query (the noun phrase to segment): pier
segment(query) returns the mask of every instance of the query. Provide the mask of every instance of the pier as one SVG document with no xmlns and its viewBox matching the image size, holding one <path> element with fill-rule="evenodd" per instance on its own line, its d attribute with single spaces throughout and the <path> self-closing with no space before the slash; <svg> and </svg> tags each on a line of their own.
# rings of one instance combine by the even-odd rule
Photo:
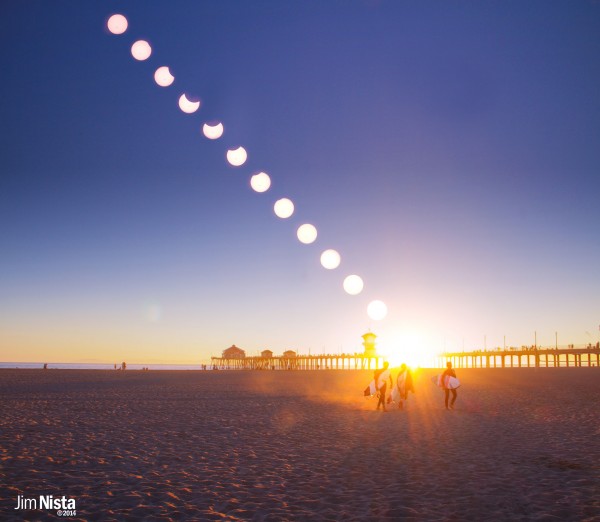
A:
<svg viewBox="0 0 600 522">
<path fill-rule="evenodd" d="M 225 357 L 211 357 L 211 364 L 214 369 L 241 370 L 325 370 L 329 369 L 338 370 L 354 370 L 375 369 L 382 366 L 385 356 L 358 354 L 340 354 L 338 355 L 306 355 L 284 356 L 272 356 L 268 357 L 258 356 L 235 357 L 231 358 Z"/>
<path fill-rule="evenodd" d="M 224 351 L 220 357 L 211 357 L 211 368 L 215 370 L 373 370 L 381 367 L 386 360 L 386 356 L 378 354 L 375 348 L 375 334 L 369 332 L 363 335 L 364 352 L 349 354 L 336 354 L 300 355 L 289 349 L 279 356 L 268 350 L 262 351 L 260 355 L 247 356 L 244 350 L 234 345 Z M 450 361 L 455 368 L 508 368 L 533 367 L 537 368 L 552 367 L 600 367 L 600 343 L 576 348 L 573 344 L 566 347 L 545 348 L 533 346 L 517 348 L 513 347 L 505 349 L 447 352 L 439 354 L 435 360 L 433 366 L 443 368 Z"/>
<path fill-rule="evenodd" d="M 287 350 L 280 356 L 275 356 L 271 350 L 263 350 L 259 356 L 247 356 L 244 350 L 234 345 L 223 351 L 221 357 L 211 357 L 211 365 L 212 369 L 243 370 L 368 370 L 379 368 L 385 360 L 384 356 L 377 354 L 375 343 L 376 335 L 369 331 L 362 336 L 364 352 L 351 354 L 340 354 L 298 355 L 294 350 Z"/>
<path fill-rule="evenodd" d="M 467 352 L 450 352 L 441 354 L 439 360 L 439 366 L 443 367 L 450 361 L 455 368 L 504 368 L 527 367 L 600 367 L 600 344 L 590 345 L 584 348 L 538 348 L 534 347 L 528 348 L 497 350 L 492 351 L 482 350 Z"/>
</svg>

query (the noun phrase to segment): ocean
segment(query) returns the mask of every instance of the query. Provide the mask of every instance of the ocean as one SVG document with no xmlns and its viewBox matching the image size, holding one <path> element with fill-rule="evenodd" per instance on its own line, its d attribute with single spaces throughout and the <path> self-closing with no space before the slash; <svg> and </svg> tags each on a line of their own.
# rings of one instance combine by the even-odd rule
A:
<svg viewBox="0 0 600 522">
<path fill-rule="evenodd" d="M 202 370 L 202 363 L 186 365 L 182 364 L 133 364 L 127 363 L 127 370 L 140 370 L 147 367 L 150 370 Z M 99 370 L 115 370 L 114 364 L 90 363 L 48 363 L 48 369 L 76 369 Z M 42 369 L 45 364 L 40 362 L 0 362 L 0 369 Z M 115 368 L 120 369 L 120 363 Z"/>
</svg>

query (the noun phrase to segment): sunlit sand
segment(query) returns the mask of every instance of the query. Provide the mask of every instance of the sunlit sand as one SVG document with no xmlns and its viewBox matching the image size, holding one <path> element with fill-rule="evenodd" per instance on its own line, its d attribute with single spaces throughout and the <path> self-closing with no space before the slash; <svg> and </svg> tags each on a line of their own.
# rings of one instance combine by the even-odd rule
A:
<svg viewBox="0 0 600 522">
<path fill-rule="evenodd" d="M 416 393 L 409 395 L 406 411 L 375 412 L 375 400 L 361 396 L 373 373 L 364 371 L 234 371 L 180 372 L 24 370 L 0 370 L 1 455 L 0 494 L 8 513 L 21 493 L 67 494 L 77 499 L 78 518 L 144 519 L 150 517 L 245 520 L 591 520 L 599 514 L 600 447 L 598 443 L 600 416 L 595 399 L 600 391 L 598 368 L 549 369 L 457 370 L 462 383 L 454 412 L 444 410 L 442 393 L 429 382 L 434 370 L 414 372 Z"/>
</svg>

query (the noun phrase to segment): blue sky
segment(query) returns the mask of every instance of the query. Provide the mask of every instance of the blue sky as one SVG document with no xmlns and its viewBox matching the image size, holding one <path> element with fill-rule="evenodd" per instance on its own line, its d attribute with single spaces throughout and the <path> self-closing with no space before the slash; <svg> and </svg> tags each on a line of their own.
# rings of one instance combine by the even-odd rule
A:
<svg viewBox="0 0 600 522">
<path fill-rule="evenodd" d="M 556 331 L 561 344 L 599 341 L 600 105 L 600 5 L 596 2 L 410 2 L 334 0 L 297 2 L 3 2 L 0 8 L 0 62 L 5 76 L 0 88 L 0 252 L 0 359 L 8 361 L 196 362 L 235 343 L 252 353 L 265 348 L 316 353 L 360 350 L 361 335 L 370 328 L 378 334 L 383 347 L 413 358 L 414 352 L 467 347 L 532 344 L 554 345 Z M 311 221 L 320 229 L 317 243 L 307 246 L 294 239 L 297 225 Z M 271 174 L 272 190 L 260 195 L 249 189 L 248 177 L 259 170 Z M 349 273 L 361 274 L 366 288 L 360 296 L 346 296 L 340 284 Z M 293 199 L 297 212 L 287 221 L 273 216 L 272 203 L 283 196 Z M 327 272 L 318 264 L 321 250 L 337 248 L 343 259 L 339 269 Z M 128 49 L 138 38 L 149 40 L 154 52 L 146 62 L 135 62 Z M 212 143 L 200 134 L 202 123 L 217 119 L 225 123 L 224 137 Z M 380 323 L 368 318 L 365 307 L 372 298 L 386 301 L 390 314 Z M 193 115 L 182 114 L 176 102 L 182 92 L 201 98 L 201 109 Z M 130 20 L 127 32 L 116 37 L 106 30 L 106 19 L 119 12 Z M 177 79 L 171 87 L 159 88 L 151 78 L 159 65 L 168 65 Z M 224 160 L 227 148 L 245 146 L 250 159 L 235 169 Z"/>
</svg>

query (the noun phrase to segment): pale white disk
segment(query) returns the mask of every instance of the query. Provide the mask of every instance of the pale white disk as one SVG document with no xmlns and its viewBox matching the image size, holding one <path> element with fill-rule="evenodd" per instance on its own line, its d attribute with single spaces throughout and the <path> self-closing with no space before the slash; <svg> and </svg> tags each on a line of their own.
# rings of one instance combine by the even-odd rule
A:
<svg viewBox="0 0 600 522">
<path fill-rule="evenodd" d="M 113 34 L 117 35 L 122 34 L 126 31 L 128 26 L 128 22 L 124 15 L 118 14 L 114 14 L 108 19 L 107 24 L 108 30 Z"/>
<path fill-rule="evenodd" d="M 143 61 L 149 58 L 152 52 L 151 47 L 147 41 L 142 40 L 138 40 L 132 45 L 131 49 L 131 53 L 134 58 L 139 61 Z"/>
<path fill-rule="evenodd" d="M 316 239 L 318 234 L 315 226 L 311 224 L 302 224 L 297 230 L 297 236 L 300 242 L 305 244 L 309 244 L 313 243 Z"/>
<path fill-rule="evenodd" d="M 260 193 L 267 191 L 270 188 L 271 182 L 269 175 L 264 172 L 260 172 L 252 176 L 250 180 L 250 184 L 253 190 Z"/>
<path fill-rule="evenodd" d="M 343 287 L 346 292 L 351 295 L 357 295 L 361 293 L 364 287 L 364 283 L 361 277 L 357 275 L 350 275 L 345 278 L 343 283 Z"/>
<path fill-rule="evenodd" d="M 374 320 L 380 320 L 384 319 L 387 315 L 388 309 L 385 303 L 379 300 L 375 300 L 370 302 L 367 308 L 367 312 L 370 318 Z"/>
<path fill-rule="evenodd" d="M 173 82 L 175 78 L 170 72 L 168 66 L 160 66 L 155 72 L 154 77 L 155 81 L 158 85 L 162 87 L 166 87 L 170 86 Z"/>
<path fill-rule="evenodd" d="M 336 269 L 340 265 L 341 261 L 341 257 L 337 250 L 329 249 L 322 252 L 320 259 L 321 265 L 325 268 L 331 270 Z"/>
<path fill-rule="evenodd" d="M 187 98 L 185 93 L 180 96 L 178 103 L 180 108 L 184 113 L 191 114 L 197 111 L 200 106 L 200 101 L 193 102 Z"/>
<path fill-rule="evenodd" d="M 281 198 L 275 202 L 274 207 L 274 211 L 276 215 L 280 218 L 285 219 L 290 217 L 294 212 L 294 204 L 290 199 L 286 198 Z"/>
<path fill-rule="evenodd" d="M 226 156 L 229 163 L 233 166 L 241 166 L 246 162 L 247 158 L 247 153 L 245 149 L 241 146 L 236 149 L 228 150 Z"/>
<path fill-rule="evenodd" d="M 206 138 L 213 140 L 220 138 L 223 134 L 224 128 L 222 123 L 218 123 L 214 125 L 210 125 L 206 122 L 203 126 L 203 133 Z"/>
</svg>

